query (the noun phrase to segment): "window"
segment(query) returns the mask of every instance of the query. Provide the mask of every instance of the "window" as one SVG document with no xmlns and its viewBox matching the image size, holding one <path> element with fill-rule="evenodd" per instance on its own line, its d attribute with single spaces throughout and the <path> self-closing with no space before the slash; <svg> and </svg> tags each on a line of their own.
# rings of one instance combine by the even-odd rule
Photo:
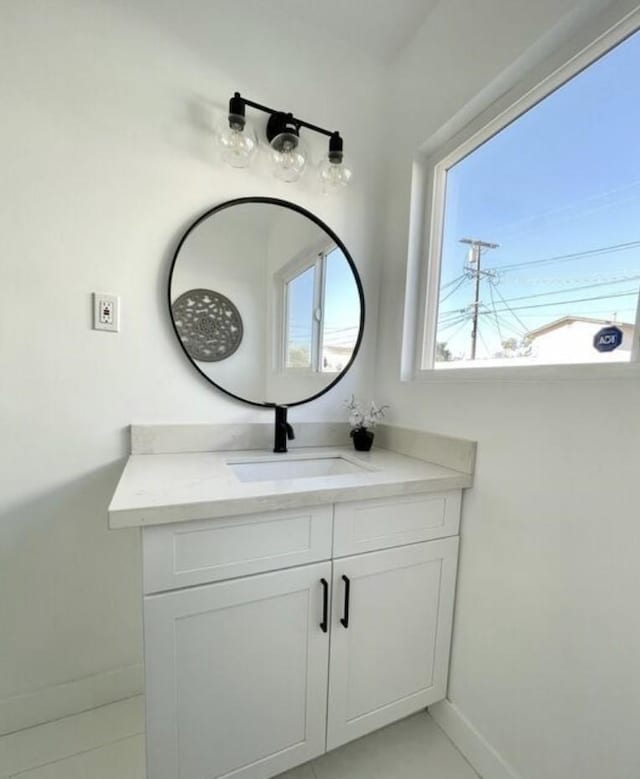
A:
<svg viewBox="0 0 640 779">
<path fill-rule="evenodd" d="M 636 328 L 640 282 L 640 83 L 640 33 L 634 33 L 580 72 L 564 73 L 564 83 L 543 86 L 434 166 L 430 263 L 418 364 L 421 369 L 581 363 L 628 362 L 637 359 Z"/>
<path fill-rule="evenodd" d="M 284 345 L 284 366 L 286 370 L 299 370 L 330 373 L 342 371 L 352 357 L 360 327 L 354 324 L 354 311 L 360 310 L 360 300 L 351 269 L 340 249 L 334 246 L 293 264 L 282 278 L 285 310 Z"/>
<path fill-rule="evenodd" d="M 315 264 L 301 272 L 285 283 L 286 289 L 285 297 L 287 314 L 286 327 L 286 346 L 285 351 L 287 368 L 296 368 L 311 369 L 315 326 L 314 315 L 316 307 L 315 281 L 316 271 Z"/>
</svg>

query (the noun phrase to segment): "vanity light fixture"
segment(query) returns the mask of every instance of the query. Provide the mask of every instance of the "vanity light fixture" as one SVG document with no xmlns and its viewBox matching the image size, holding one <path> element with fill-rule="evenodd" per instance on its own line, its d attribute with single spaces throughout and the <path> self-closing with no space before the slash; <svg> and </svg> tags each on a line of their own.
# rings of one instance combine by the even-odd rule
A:
<svg viewBox="0 0 640 779">
<path fill-rule="evenodd" d="M 328 154 L 319 165 L 319 175 L 325 191 L 330 192 L 340 189 L 348 184 L 353 173 L 344 156 L 342 137 L 338 131 L 331 131 L 297 118 L 293 114 L 279 111 L 247 99 L 236 92 L 229 102 L 229 113 L 218 132 L 218 140 L 222 150 L 222 157 L 231 166 L 241 168 L 249 166 L 255 156 L 258 144 L 255 131 L 246 118 L 246 106 L 269 114 L 266 129 L 266 137 L 270 147 L 270 154 L 273 173 L 280 181 L 293 182 L 298 180 L 307 166 L 308 156 L 307 148 L 300 136 L 300 128 L 305 128 L 329 137 Z"/>
</svg>

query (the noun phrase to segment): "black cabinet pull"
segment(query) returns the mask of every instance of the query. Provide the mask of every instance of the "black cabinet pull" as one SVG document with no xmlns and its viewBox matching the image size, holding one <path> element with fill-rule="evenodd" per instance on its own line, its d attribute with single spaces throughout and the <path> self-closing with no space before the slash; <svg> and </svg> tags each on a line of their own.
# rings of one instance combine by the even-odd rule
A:
<svg viewBox="0 0 640 779">
<path fill-rule="evenodd" d="M 345 629 L 349 627 L 349 616 L 350 594 L 350 580 L 345 574 L 341 577 L 345 584 L 345 591 L 344 608 L 343 617 L 339 620 Z"/>
<path fill-rule="evenodd" d="M 320 627 L 323 632 L 326 633 L 328 632 L 328 601 L 329 587 L 328 582 L 325 578 L 321 578 L 321 583 L 323 587 L 323 618 Z"/>
</svg>

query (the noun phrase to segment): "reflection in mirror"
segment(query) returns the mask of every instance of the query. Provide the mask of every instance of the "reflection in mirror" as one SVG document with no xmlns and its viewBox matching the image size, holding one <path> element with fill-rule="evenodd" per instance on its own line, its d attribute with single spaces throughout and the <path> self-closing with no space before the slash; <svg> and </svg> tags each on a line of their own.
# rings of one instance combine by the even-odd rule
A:
<svg viewBox="0 0 640 779">
<path fill-rule="evenodd" d="M 359 328 L 352 321 L 352 312 L 358 310 L 359 304 L 357 289 L 353 283 L 351 270 L 342 253 L 335 245 L 329 245 L 326 249 L 306 258 L 304 269 L 294 268 L 283 280 L 282 287 L 285 296 L 284 305 L 286 318 L 285 366 L 288 370 L 296 368 L 325 373 L 340 373 L 349 362 L 354 350 Z"/>
<path fill-rule="evenodd" d="M 175 255 L 170 280 L 169 295 L 174 328 L 187 355 L 200 372 L 224 391 L 250 403 L 294 405 L 317 396 L 334 384 L 351 365 L 361 338 L 364 313 L 361 285 L 351 258 L 336 235 L 309 213 L 282 201 L 251 199 L 224 204 L 198 220 L 186 234 Z"/>
</svg>

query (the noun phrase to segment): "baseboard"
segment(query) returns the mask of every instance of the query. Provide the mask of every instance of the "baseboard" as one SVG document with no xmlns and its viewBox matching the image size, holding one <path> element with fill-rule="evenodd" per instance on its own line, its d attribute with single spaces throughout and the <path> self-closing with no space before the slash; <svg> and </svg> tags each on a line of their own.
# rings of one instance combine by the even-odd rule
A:
<svg viewBox="0 0 640 779">
<path fill-rule="evenodd" d="M 451 701 L 445 700 L 429 707 L 429 713 L 457 748 L 465 757 L 482 779 L 523 779 L 459 710 Z"/>
<path fill-rule="evenodd" d="M 9 733 L 61 718 L 139 694 L 143 691 L 144 683 L 143 664 L 137 664 L 41 689 L 33 692 L 0 700 L 0 736 Z"/>
</svg>

